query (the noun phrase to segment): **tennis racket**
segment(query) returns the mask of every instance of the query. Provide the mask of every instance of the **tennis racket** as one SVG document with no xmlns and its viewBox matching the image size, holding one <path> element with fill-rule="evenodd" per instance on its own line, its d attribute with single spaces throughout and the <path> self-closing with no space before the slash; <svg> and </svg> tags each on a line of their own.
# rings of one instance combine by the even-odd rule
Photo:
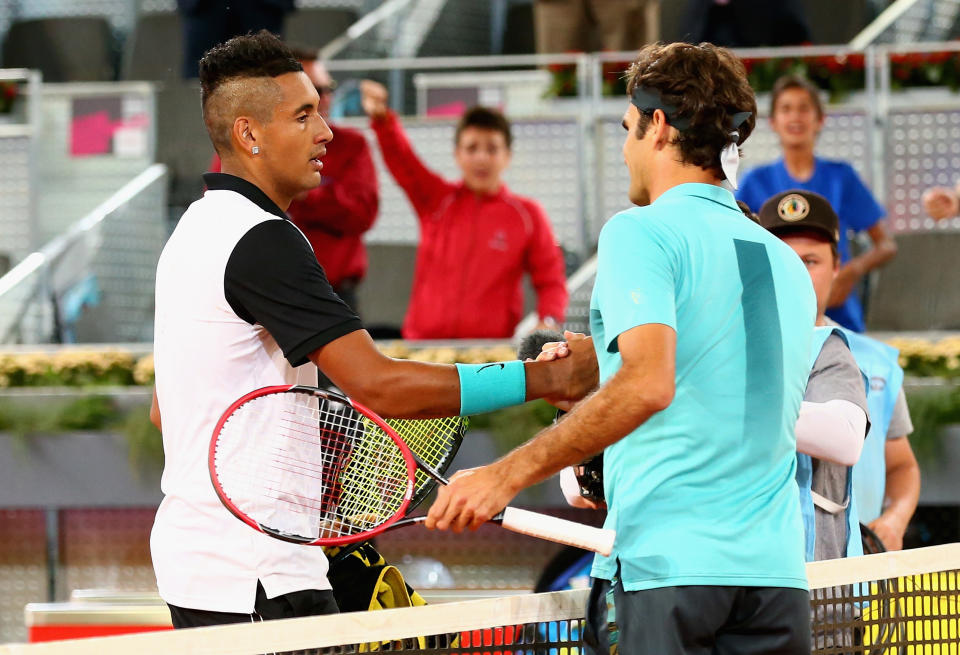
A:
<svg viewBox="0 0 960 655">
<path fill-rule="evenodd" d="M 256 530 L 282 540 L 306 545 L 337 546 L 365 540 L 390 528 L 424 521 L 425 516 L 402 520 L 417 494 L 417 478 L 421 474 L 442 485 L 448 481 L 413 452 L 402 435 L 418 431 L 420 443 L 429 443 L 435 434 L 440 440 L 452 421 L 462 425 L 462 418 L 395 422 L 396 428 L 360 404 L 336 393 L 311 387 L 295 385 L 268 387 L 251 392 L 234 402 L 219 419 L 211 439 L 208 463 L 210 476 L 217 495 L 229 511 Z M 492 520 L 513 531 L 607 554 L 611 551 L 615 532 L 510 507 Z"/>
</svg>

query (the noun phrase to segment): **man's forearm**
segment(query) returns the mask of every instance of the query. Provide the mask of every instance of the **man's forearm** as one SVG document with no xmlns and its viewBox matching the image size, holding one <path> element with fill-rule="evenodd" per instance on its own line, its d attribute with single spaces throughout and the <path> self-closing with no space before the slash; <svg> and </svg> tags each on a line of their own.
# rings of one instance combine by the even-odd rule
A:
<svg viewBox="0 0 960 655">
<path fill-rule="evenodd" d="M 455 366 L 389 358 L 380 353 L 366 331 L 356 330 L 329 343 L 310 354 L 310 358 L 332 382 L 348 396 L 382 416 L 390 418 L 423 418 L 455 415 L 477 405 L 478 397 L 484 400 L 485 411 L 542 397 L 561 399 L 579 399 L 597 384 L 597 366 L 591 339 L 575 335 L 562 347 L 571 354 L 554 361 L 511 363 L 523 366 L 521 371 L 494 362 L 471 372 L 475 376 L 485 371 L 482 379 L 470 378 L 472 387 L 461 388 L 461 370 Z"/>
<path fill-rule="evenodd" d="M 856 285 L 862 278 L 873 267 L 879 266 L 871 256 L 874 252 L 872 250 L 851 260 L 842 266 L 835 279 L 831 289 L 828 307 L 834 307 L 844 303 Z"/>
<path fill-rule="evenodd" d="M 874 243 L 874 247 L 868 251 L 852 259 L 842 266 L 836 278 L 832 287 L 828 306 L 833 307 L 843 303 L 861 278 L 873 270 L 881 267 L 895 257 L 897 250 L 896 243 L 892 239 L 886 238 Z"/>
<path fill-rule="evenodd" d="M 897 249 L 895 242 L 891 239 L 886 239 L 874 244 L 874 247 L 848 262 L 848 267 L 852 262 L 857 262 L 857 266 L 860 276 L 864 275 L 884 265 L 896 256 Z"/>
<path fill-rule="evenodd" d="M 644 396 L 640 390 L 645 388 L 619 372 L 599 390 L 588 396 L 558 423 L 542 431 L 532 440 L 514 450 L 495 464 L 503 471 L 504 480 L 519 490 L 547 479 L 565 467 L 575 464 L 617 442 L 665 407 L 661 399 Z"/>
<path fill-rule="evenodd" d="M 905 462 L 888 471 L 887 475 L 885 496 L 888 504 L 883 513 L 898 518 L 904 527 L 908 524 L 916 509 L 919 500 L 921 481 L 919 468 L 914 459 L 913 463 Z"/>
</svg>

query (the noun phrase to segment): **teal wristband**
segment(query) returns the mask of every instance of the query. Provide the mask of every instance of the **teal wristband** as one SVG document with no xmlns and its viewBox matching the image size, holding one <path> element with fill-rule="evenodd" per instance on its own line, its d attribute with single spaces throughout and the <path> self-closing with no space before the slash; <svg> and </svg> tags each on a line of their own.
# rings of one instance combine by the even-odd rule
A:
<svg viewBox="0 0 960 655">
<path fill-rule="evenodd" d="M 461 400 L 460 415 L 469 415 L 487 412 L 515 405 L 523 404 L 526 400 L 526 387 L 524 363 L 518 360 L 485 364 L 456 364 L 460 382 L 460 396 Z"/>
</svg>

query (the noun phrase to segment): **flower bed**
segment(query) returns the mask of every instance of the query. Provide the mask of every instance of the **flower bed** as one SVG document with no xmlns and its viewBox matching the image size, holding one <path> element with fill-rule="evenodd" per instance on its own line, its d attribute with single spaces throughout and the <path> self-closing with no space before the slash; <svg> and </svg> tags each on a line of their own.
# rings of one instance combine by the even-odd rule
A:
<svg viewBox="0 0 960 655">
<path fill-rule="evenodd" d="M 132 461 L 144 463 L 163 461 L 159 433 L 148 421 L 149 386 L 153 383 L 153 355 L 138 356 L 123 350 L 85 350 L 69 348 L 45 353 L 0 353 L 0 430 L 24 438 L 33 433 L 52 433 L 73 430 L 95 430 L 117 432 L 126 436 Z M 934 458 L 940 451 L 942 426 L 960 422 L 960 337 L 949 337 L 936 341 L 908 338 L 892 338 L 887 342 L 901 351 L 900 362 L 909 377 L 906 389 L 916 430 L 910 439 L 921 458 Z M 490 433 L 502 453 L 529 438 L 552 420 L 554 410 L 543 401 L 471 418 L 472 427 Z M 440 363 L 466 362 L 479 363 L 512 359 L 515 355 L 510 344 L 482 347 L 419 347 L 401 342 L 377 344 L 385 354 L 397 358 Z M 139 387 L 144 389 L 141 405 L 132 407 L 125 406 L 112 396 L 110 387 Z M 29 403 L 25 394 L 50 392 L 40 387 L 74 389 L 56 402 Z"/>
<path fill-rule="evenodd" d="M 149 354 L 138 357 L 130 352 L 116 349 L 102 350 L 70 348 L 46 353 L 0 353 L 0 388 L 65 386 L 70 387 L 147 385 L 153 384 L 153 356 Z M 887 343 L 900 350 L 900 363 L 909 377 L 960 378 L 960 337 L 948 337 L 935 341 L 911 338 L 890 338 Z M 418 347 L 402 342 L 377 344 L 383 353 L 394 358 L 441 363 L 479 363 L 508 360 L 515 357 L 513 346 L 508 344 L 483 347 Z"/>
</svg>

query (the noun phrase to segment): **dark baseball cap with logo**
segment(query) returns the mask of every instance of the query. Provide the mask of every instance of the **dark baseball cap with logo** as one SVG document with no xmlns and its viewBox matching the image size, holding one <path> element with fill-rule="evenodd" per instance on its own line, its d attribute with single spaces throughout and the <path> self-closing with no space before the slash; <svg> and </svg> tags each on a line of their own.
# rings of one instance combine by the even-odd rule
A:
<svg viewBox="0 0 960 655">
<path fill-rule="evenodd" d="M 796 231 L 812 231 L 822 235 L 833 244 L 839 243 L 839 219 L 828 200 L 821 195 L 814 192 L 803 190 L 791 190 L 774 195 L 764 203 L 758 214 L 760 225 L 774 233 L 780 235 Z"/>
</svg>

